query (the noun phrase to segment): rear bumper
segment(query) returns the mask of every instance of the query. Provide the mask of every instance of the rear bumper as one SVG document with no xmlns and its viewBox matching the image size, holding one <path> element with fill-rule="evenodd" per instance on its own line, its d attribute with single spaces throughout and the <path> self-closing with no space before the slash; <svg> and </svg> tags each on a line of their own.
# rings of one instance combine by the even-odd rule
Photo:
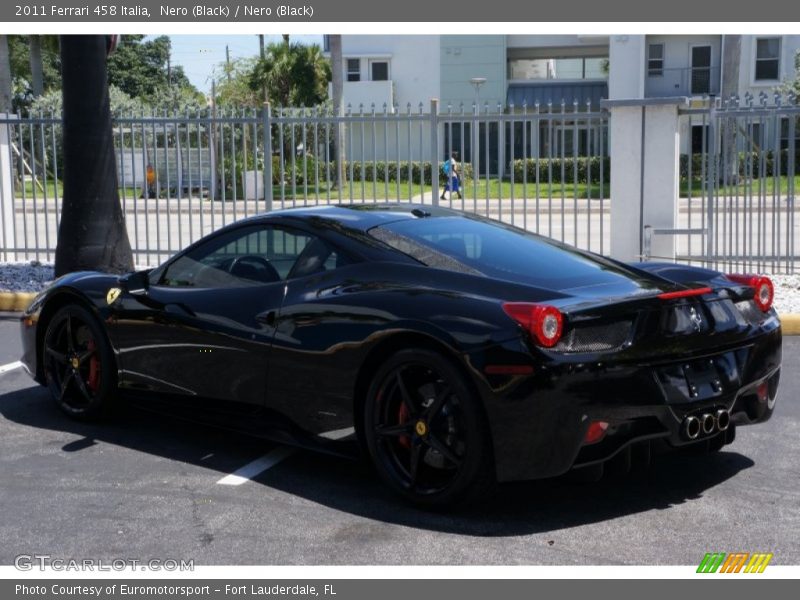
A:
<svg viewBox="0 0 800 600">
<path fill-rule="evenodd" d="M 688 445 L 719 435 L 719 427 L 690 440 L 685 433 L 685 418 L 726 411 L 734 425 L 747 425 L 767 421 L 773 413 L 780 374 L 782 336 L 776 318 L 773 323 L 736 345 L 687 353 L 681 360 L 651 360 L 615 364 L 612 359 L 578 360 L 570 357 L 538 364 L 528 361 L 534 372 L 526 375 L 485 375 L 487 365 L 507 364 L 530 354 L 522 340 L 510 341 L 467 357 L 483 399 L 492 436 L 497 476 L 500 481 L 528 480 L 559 475 L 573 468 L 605 461 L 632 444 L 651 439 L 662 439 L 673 448 Z M 605 438 L 594 444 L 584 444 L 587 429 L 594 420 L 609 423 Z"/>
</svg>

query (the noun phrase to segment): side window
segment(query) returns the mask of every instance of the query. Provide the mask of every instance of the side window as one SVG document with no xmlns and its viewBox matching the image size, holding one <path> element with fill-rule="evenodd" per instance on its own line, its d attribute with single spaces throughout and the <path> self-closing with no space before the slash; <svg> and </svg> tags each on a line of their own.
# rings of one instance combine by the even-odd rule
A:
<svg viewBox="0 0 800 600">
<path fill-rule="evenodd" d="M 306 234 L 269 226 L 255 226 L 238 229 L 216 237 L 182 256 L 167 267 L 159 282 L 160 285 L 175 287 L 220 288 L 262 285 L 286 279 L 293 266 L 314 237 Z"/>
<path fill-rule="evenodd" d="M 333 270 L 347 265 L 353 262 L 350 258 L 325 241 L 319 238 L 315 238 L 306 246 L 289 274 L 289 278 L 297 278 Z"/>
</svg>

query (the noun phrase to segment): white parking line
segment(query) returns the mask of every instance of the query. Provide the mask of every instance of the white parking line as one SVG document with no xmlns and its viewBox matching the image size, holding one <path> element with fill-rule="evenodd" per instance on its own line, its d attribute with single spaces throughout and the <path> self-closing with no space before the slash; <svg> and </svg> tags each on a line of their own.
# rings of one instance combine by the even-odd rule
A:
<svg viewBox="0 0 800 600">
<path fill-rule="evenodd" d="M 1 375 L 16 369 L 22 367 L 23 365 L 21 361 L 16 361 L 11 363 L 0 366 L 0 375 Z"/>
<path fill-rule="evenodd" d="M 286 446 L 282 446 L 277 448 L 264 456 L 245 465 L 233 473 L 226 476 L 219 480 L 216 484 L 236 486 L 240 485 L 256 477 L 260 474 L 276 465 L 296 452 L 296 449 Z"/>
</svg>

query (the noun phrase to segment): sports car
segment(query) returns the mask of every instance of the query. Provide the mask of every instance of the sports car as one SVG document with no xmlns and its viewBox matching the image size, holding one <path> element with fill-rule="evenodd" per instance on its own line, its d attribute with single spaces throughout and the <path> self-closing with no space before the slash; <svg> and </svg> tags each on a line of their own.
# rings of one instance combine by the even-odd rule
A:
<svg viewBox="0 0 800 600">
<path fill-rule="evenodd" d="M 557 476 L 569 471 L 598 473 L 606 465 L 618 470 L 648 462 L 653 448 L 717 450 L 733 440 L 735 427 L 767 421 L 773 413 L 780 374 L 782 337 L 768 277 L 730 273 L 668 263 L 624 263 L 577 249 L 497 221 L 437 207 L 399 204 L 289 209 L 251 217 L 209 234 L 155 269 L 120 276 L 93 272 L 67 274 L 38 296 L 22 317 L 23 363 L 35 380 L 48 387 L 57 406 L 76 419 L 96 419 L 120 403 L 131 402 L 242 432 L 328 452 L 367 454 L 382 480 L 408 500 L 428 507 L 481 498 L 495 483 Z"/>
</svg>

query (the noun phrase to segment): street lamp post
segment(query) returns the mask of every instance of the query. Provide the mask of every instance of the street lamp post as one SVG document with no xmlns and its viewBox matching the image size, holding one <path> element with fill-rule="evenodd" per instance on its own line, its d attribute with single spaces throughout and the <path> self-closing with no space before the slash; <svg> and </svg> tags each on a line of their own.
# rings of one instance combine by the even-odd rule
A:
<svg viewBox="0 0 800 600">
<path fill-rule="evenodd" d="M 487 79 L 483 77 L 474 77 L 469 80 L 475 91 L 475 101 L 473 113 L 472 141 L 471 146 L 471 159 L 473 167 L 473 177 L 476 185 L 480 174 L 479 165 L 479 151 L 478 147 L 479 137 L 479 125 L 478 118 L 480 111 L 480 87 L 486 83 Z"/>
</svg>

